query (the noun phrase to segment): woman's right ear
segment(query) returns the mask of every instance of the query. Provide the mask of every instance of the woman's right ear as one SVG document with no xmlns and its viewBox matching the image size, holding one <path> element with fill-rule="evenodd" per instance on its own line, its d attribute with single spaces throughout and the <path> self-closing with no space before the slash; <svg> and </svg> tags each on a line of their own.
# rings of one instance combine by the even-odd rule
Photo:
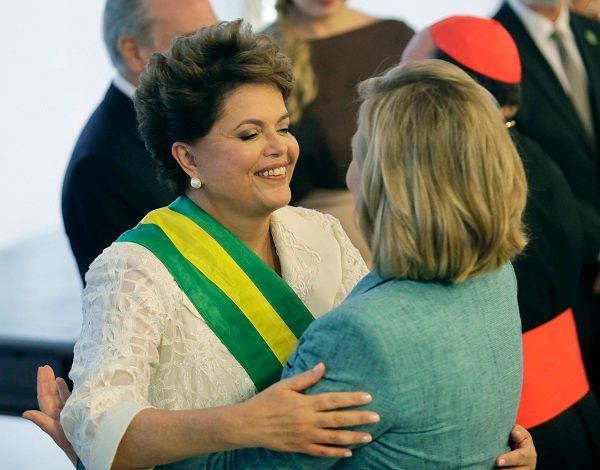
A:
<svg viewBox="0 0 600 470">
<path fill-rule="evenodd" d="M 181 142 L 174 142 L 172 146 L 171 151 L 173 156 L 177 161 L 180 166 L 186 174 L 191 177 L 198 176 L 198 166 L 195 158 L 191 150 L 191 146 L 189 144 Z"/>
</svg>

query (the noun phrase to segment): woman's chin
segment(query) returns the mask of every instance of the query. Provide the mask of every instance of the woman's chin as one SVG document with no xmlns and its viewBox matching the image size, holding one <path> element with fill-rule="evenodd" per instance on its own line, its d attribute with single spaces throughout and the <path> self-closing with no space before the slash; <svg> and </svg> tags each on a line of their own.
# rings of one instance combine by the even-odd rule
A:
<svg viewBox="0 0 600 470">
<path fill-rule="evenodd" d="M 263 195 L 263 204 L 269 213 L 271 213 L 281 208 L 286 206 L 290 203 L 291 199 L 291 191 L 288 185 L 288 187 L 269 192 L 269 194 Z"/>
</svg>

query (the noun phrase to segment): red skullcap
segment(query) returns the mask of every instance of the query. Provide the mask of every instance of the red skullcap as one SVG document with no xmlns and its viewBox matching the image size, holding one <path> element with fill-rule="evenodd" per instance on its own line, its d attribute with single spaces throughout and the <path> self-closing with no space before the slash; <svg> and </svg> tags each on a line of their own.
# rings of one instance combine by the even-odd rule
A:
<svg viewBox="0 0 600 470">
<path fill-rule="evenodd" d="M 497 81 L 513 84 L 518 84 L 521 80 L 521 65 L 518 50 L 511 36 L 501 24 L 495 20 L 468 16 L 453 16 L 433 24 L 430 28 L 430 34 L 436 46 L 458 63 L 477 73 Z"/>
</svg>

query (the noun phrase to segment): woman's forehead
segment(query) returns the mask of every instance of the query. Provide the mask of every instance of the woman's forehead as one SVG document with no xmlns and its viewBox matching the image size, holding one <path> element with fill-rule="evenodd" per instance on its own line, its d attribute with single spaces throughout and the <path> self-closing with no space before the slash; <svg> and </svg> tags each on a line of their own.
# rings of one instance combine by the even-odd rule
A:
<svg viewBox="0 0 600 470">
<path fill-rule="evenodd" d="M 287 113 L 287 109 L 281 91 L 275 85 L 269 84 L 253 84 L 240 85 L 228 93 L 223 102 L 223 111 L 221 115 L 221 120 L 228 120 L 232 119 L 237 120 L 253 119 L 266 120 L 278 119 Z"/>
</svg>

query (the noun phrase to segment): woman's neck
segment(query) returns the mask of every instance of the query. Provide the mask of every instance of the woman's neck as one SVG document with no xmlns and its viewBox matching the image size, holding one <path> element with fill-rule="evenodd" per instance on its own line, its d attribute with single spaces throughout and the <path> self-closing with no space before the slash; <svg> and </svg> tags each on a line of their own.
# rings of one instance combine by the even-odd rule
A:
<svg viewBox="0 0 600 470">
<path fill-rule="evenodd" d="M 231 224 L 226 221 L 215 219 L 233 233 L 260 258 L 277 273 L 281 275 L 281 270 L 280 263 L 270 229 L 270 216 L 264 220 L 244 220 L 238 219 Z"/>
<path fill-rule="evenodd" d="M 299 13 L 297 9 L 293 9 L 290 13 L 289 22 L 290 26 L 297 35 L 306 40 L 317 39 L 323 39 L 332 36 L 355 30 L 373 23 L 377 21 L 377 18 L 350 9 L 345 7 L 342 7 L 334 13 L 320 18 L 311 17 Z"/>
<path fill-rule="evenodd" d="M 188 194 L 188 197 L 197 205 L 206 212 L 214 219 L 235 235 L 258 256 L 276 272 L 280 273 L 280 264 L 270 230 L 270 214 L 260 217 L 249 217 L 238 214 L 234 214 L 224 210 L 218 210 L 215 206 L 192 194 Z"/>
</svg>

